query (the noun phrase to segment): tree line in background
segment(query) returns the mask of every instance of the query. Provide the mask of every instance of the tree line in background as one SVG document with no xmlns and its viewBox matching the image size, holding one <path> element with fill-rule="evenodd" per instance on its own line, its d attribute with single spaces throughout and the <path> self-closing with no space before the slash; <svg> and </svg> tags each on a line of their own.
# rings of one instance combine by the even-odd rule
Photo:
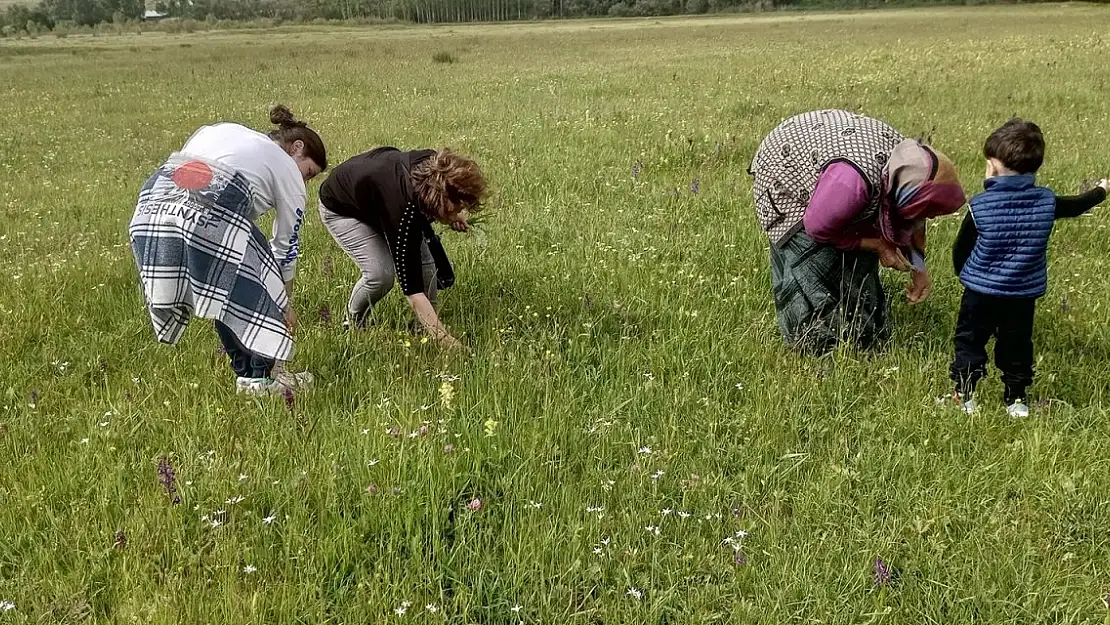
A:
<svg viewBox="0 0 1110 625">
<path fill-rule="evenodd" d="M 143 0 L 41 0 L 37 5 L 13 5 L 0 12 L 0 33 L 6 36 L 33 36 L 47 30 L 63 35 L 69 32 L 96 31 L 93 27 L 108 24 L 119 30 L 131 26 L 143 29 L 172 30 L 195 30 L 231 22 L 261 21 L 265 25 L 289 22 L 344 20 L 400 21 L 417 23 L 486 22 L 608 16 L 624 17 L 821 8 L 867 8 L 887 6 L 988 3 L 992 0 L 157 0 L 154 9 L 165 24 L 155 24 L 143 17 L 147 10 Z"/>
</svg>

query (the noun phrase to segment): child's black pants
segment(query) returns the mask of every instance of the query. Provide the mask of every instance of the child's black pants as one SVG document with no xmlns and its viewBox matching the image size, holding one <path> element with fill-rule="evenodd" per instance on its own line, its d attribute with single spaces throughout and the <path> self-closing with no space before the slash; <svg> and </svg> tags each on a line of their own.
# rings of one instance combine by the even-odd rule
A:
<svg viewBox="0 0 1110 625">
<path fill-rule="evenodd" d="M 1033 380 L 1033 346 L 1032 337 L 1036 298 L 1012 298 L 986 295 L 964 288 L 954 340 L 955 356 L 951 369 L 951 377 L 960 392 L 970 395 L 979 381 L 984 377 L 988 360 L 986 345 L 992 336 L 996 338 L 995 351 L 995 363 L 1002 374 L 1007 405 L 1025 399 L 1026 390 Z"/>
</svg>

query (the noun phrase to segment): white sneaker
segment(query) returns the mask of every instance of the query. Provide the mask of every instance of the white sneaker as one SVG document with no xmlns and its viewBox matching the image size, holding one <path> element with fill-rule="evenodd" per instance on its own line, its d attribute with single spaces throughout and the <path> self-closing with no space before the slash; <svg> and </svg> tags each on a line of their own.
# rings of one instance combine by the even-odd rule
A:
<svg viewBox="0 0 1110 625">
<path fill-rule="evenodd" d="M 308 371 L 294 373 L 284 370 L 276 373 L 274 377 L 275 381 L 281 384 L 285 387 L 295 390 L 301 390 L 312 386 L 315 377 Z"/>
<path fill-rule="evenodd" d="M 311 386 L 313 382 L 313 375 L 308 372 L 292 373 L 285 371 L 278 371 L 275 376 L 262 378 L 249 378 L 239 377 L 236 381 L 236 392 L 243 393 L 256 396 L 282 395 L 287 391 L 303 390 Z"/>
<path fill-rule="evenodd" d="M 977 405 L 972 396 L 967 396 L 962 393 L 954 392 L 948 401 L 951 401 L 958 408 L 966 414 L 971 415 L 977 413 Z"/>
<path fill-rule="evenodd" d="M 1006 407 L 1007 408 L 1007 412 L 1011 417 L 1018 418 L 1024 418 L 1030 416 L 1030 409 L 1024 401 L 1018 401 Z"/>
<path fill-rule="evenodd" d="M 268 377 L 262 378 L 252 378 L 238 377 L 236 381 L 236 392 L 256 396 L 279 395 L 283 393 L 287 388 L 276 380 Z"/>
</svg>

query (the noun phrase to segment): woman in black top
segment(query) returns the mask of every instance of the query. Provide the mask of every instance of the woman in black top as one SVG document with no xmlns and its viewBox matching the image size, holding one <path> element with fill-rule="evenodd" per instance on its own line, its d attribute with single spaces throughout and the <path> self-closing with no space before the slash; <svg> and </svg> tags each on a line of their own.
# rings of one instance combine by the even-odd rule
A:
<svg viewBox="0 0 1110 625">
<path fill-rule="evenodd" d="M 372 314 L 373 305 L 390 291 L 395 280 L 399 282 L 419 321 L 432 337 L 445 345 L 454 346 L 457 342 L 442 325 L 435 310 L 436 293 L 440 282 L 451 283 L 450 269 L 431 225 L 433 221 L 448 224 L 456 231 L 467 231 L 466 215 L 478 211 L 487 192 L 484 176 L 474 161 L 448 150 L 420 150 L 404 152 L 392 147 L 381 147 L 352 158 L 337 166 L 320 188 L 320 215 L 328 231 L 360 268 L 362 275 L 352 290 L 347 311 L 347 324 L 362 328 Z"/>
</svg>

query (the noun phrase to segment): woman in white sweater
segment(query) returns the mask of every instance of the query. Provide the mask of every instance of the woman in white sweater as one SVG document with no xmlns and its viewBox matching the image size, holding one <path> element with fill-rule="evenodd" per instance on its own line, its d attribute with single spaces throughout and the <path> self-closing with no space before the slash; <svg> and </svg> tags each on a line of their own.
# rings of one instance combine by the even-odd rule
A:
<svg viewBox="0 0 1110 625">
<path fill-rule="evenodd" d="M 237 390 L 254 394 L 282 393 L 311 383 L 310 373 L 290 374 L 283 364 L 292 358 L 294 347 L 292 332 L 295 322 L 291 297 L 307 195 L 304 183 L 327 168 L 326 150 L 319 135 L 280 104 L 271 111 L 271 122 L 278 127 L 265 135 L 235 123 L 223 123 L 202 127 L 144 183 L 128 232 L 151 319 L 159 342 L 177 344 L 192 316 L 212 319 L 237 378 Z M 269 243 L 255 224 L 260 214 L 275 209 L 272 237 Z"/>
</svg>

